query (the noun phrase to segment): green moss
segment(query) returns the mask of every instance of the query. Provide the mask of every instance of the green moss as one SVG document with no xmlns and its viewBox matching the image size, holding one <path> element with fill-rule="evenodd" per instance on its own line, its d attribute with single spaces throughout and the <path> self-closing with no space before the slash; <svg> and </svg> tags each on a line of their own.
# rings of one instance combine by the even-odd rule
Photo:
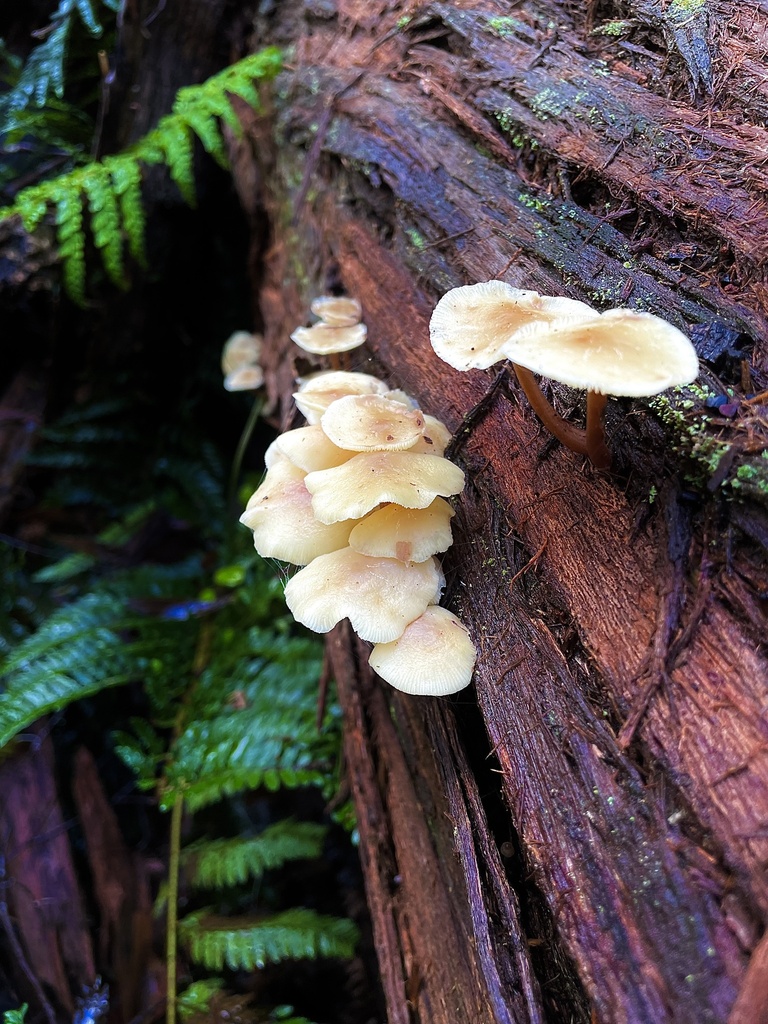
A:
<svg viewBox="0 0 768 1024">
<path fill-rule="evenodd" d="M 693 17 L 706 11 L 708 5 L 707 0 L 673 0 L 667 9 L 666 14 L 667 18 L 677 20 L 683 15 L 689 17 Z"/>
<path fill-rule="evenodd" d="M 518 195 L 518 200 L 522 205 L 534 210 L 537 212 L 544 212 L 549 208 L 550 204 L 548 201 L 544 201 L 525 192 L 520 192 Z"/>
<path fill-rule="evenodd" d="M 407 236 L 415 248 L 420 251 L 427 247 L 427 242 L 423 235 L 414 227 L 409 227 L 404 230 Z"/>
<path fill-rule="evenodd" d="M 624 20 L 612 20 L 592 30 L 591 34 L 613 37 L 619 37 L 625 35 L 632 27 L 632 22 Z"/>
<path fill-rule="evenodd" d="M 487 28 L 498 37 L 504 39 L 509 39 L 516 35 L 521 29 L 525 31 L 527 27 L 519 20 L 513 17 L 507 16 L 499 16 L 488 19 Z"/>
</svg>

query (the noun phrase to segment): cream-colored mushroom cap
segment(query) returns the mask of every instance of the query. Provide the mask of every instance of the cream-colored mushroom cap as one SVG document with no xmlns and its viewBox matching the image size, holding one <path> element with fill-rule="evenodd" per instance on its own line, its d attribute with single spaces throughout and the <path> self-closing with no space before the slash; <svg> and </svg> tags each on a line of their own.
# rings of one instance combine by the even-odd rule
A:
<svg viewBox="0 0 768 1024">
<path fill-rule="evenodd" d="M 349 538 L 349 545 L 359 553 L 381 557 L 393 557 L 403 561 L 423 561 L 435 554 L 446 550 L 452 544 L 451 519 L 455 512 L 444 499 L 438 497 L 425 509 L 409 509 L 393 504 L 388 504 L 374 511 L 354 527 Z"/>
<path fill-rule="evenodd" d="M 322 355 L 347 351 L 360 346 L 365 342 L 367 335 L 367 327 L 361 323 L 350 326 L 336 326 L 320 322 L 310 327 L 299 327 L 289 336 L 299 347 L 308 352 Z"/>
<path fill-rule="evenodd" d="M 310 424 L 319 423 L 321 417 L 331 403 L 344 396 L 359 394 L 384 394 L 388 389 L 384 382 L 369 374 L 341 371 L 321 371 L 304 378 L 299 378 L 299 389 L 293 396 L 298 408 Z"/>
<path fill-rule="evenodd" d="M 410 409 L 401 403 L 379 395 L 351 395 L 335 400 L 327 409 L 320 422 L 323 431 L 334 444 L 341 448 L 359 452 L 372 451 L 396 451 L 410 448 L 421 436 L 424 425 L 424 415 L 419 409 Z"/>
<path fill-rule="evenodd" d="M 360 322 L 362 313 L 360 301 L 356 298 L 344 296 L 320 296 L 311 301 L 310 308 L 312 313 L 319 317 L 324 322 L 331 325 L 346 326 L 352 326 Z"/>
<path fill-rule="evenodd" d="M 222 373 L 226 376 L 240 367 L 257 363 L 260 359 L 263 340 L 261 336 L 244 331 L 237 331 L 232 334 L 223 347 L 221 361 Z"/>
<path fill-rule="evenodd" d="M 319 425 L 311 425 L 282 432 L 268 448 L 265 454 L 265 463 L 268 467 L 282 457 L 307 473 L 340 465 L 354 457 L 355 452 L 339 448 L 330 440 Z"/>
<path fill-rule="evenodd" d="M 375 558 L 345 548 L 315 559 L 288 582 L 285 591 L 286 604 L 297 620 L 316 632 L 325 633 L 344 618 L 349 618 L 352 627 L 361 638 L 375 643 L 393 640 L 400 636 L 408 623 L 421 614 L 429 604 L 439 601 L 444 579 L 436 560 L 432 559 L 419 563 L 404 563 L 395 559 Z"/>
<path fill-rule="evenodd" d="M 421 616 L 409 624 L 399 638 L 391 642 L 375 644 L 368 662 L 379 676 L 395 688 L 413 695 L 446 695 L 462 689 L 470 683 L 476 659 L 476 650 L 465 627 L 456 616 L 446 609 L 435 605 L 426 609 Z"/>
<path fill-rule="evenodd" d="M 269 469 L 262 483 L 249 500 L 240 522 L 253 531 L 255 548 L 263 558 L 275 558 L 298 565 L 305 565 L 317 557 L 347 546 L 349 534 L 355 522 L 340 522 L 329 525 L 318 522 L 313 513 L 310 496 L 304 484 L 304 472 L 287 462 L 279 462 Z"/>
<path fill-rule="evenodd" d="M 422 435 L 408 451 L 412 453 L 430 454 L 442 456 L 452 437 L 447 427 L 439 419 L 425 413 Z"/>
<path fill-rule="evenodd" d="M 577 319 L 595 318 L 596 312 L 584 303 L 564 297 L 543 296 L 534 291 L 518 289 L 500 281 L 489 281 L 452 289 L 439 300 L 432 314 L 429 327 L 431 344 L 435 352 L 441 359 L 457 369 L 486 368 L 507 357 L 503 347 L 515 332 L 525 325 L 535 321 L 548 321 L 567 316 Z"/>
<path fill-rule="evenodd" d="M 255 390 L 262 386 L 264 382 L 264 375 L 260 366 L 256 365 L 243 365 L 233 370 L 225 377 L 223 385 L 226 390 L 231 392 Z"/>
<path fill-rule="evenodd" d="M 682 332 L 664 320 L 649 313 L 625 309 L 613 309 L 588 320 L 562 319 L 549 323 L 531 324 L 517 332 L 503 350 L 507 358 L 535 372 L 571 386 L 609 395 L 634 397 L 655 395 L 669 387 L 692 382 L 699 373 L 698 357 L 691 342 Z"/>
<path fill-rule="evenodd" d="M 464 485 L 464 474 L 457 466 L 438 456 L 397 452 L 375 452 L 358 454 L 341 466 L 308 474 L 304 482 L 312 495 L 312 504 L 316 517 L 322 522 L 330 523 L 346 519 L 359 519 L 382 503 L 393 502 L 407 508 L 426 508 L 438 495 L 447 496 L 460 493 Z"/>
</svg>

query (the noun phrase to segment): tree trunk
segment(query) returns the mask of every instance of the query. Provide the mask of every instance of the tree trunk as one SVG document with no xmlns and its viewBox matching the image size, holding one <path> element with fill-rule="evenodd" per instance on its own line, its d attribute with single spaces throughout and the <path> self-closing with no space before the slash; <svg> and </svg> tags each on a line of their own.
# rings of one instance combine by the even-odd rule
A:
<svg viewBox="0 0 768 1024">
<path fill-rule="evenodd" d="M 524 6 L 483 0 L 428 4 L 315 1 L 264 6 L 257 40 L 291 47 L 268 117 L 251 116 L 234 162 L 239 191 L 253 208 L 253 146 L 273 235 L 256 286 L 266 333 L 269 394 L 281 426 L 291 425 L 295 373 L 307 370 L 287 335 L 306 319 L 310 298 L 335 286 L 361 298 L 370 342 L 347 365 L 384 376 L 456 432 L 455 457 L 468 474 L 446 559 L 447 604 L 466 622 L 480 652 L 473 687 L 451 700 L 405 697 L 376 680 L 367 666 L 367 646 L 341 627 L 329 637 L 329 652 L 345 714 L 347 759 L 360 822 L 361 849 L 390 1022 L 714 1022 L 732 1020 L 756 1020 L 765 999 L 765 952 L 749 960 L 768 916 L 768 759 L 764 641 L 766 597 L 765 404 L 745 397 L 766 384 L 766 318 L 766 80 L 760 68 L 768 24 L 766 3 L 577 5 L 531 0 Z M 447 288 L 490 278 L 588 301 L 600 309 L 627 305 L 659 314 L 689 331 L 702 357 L 702 378 L 717 394 L 731 386 L 731 418 L 712 411 L 701 433 L 701 401 L 678 409 L 670 431 L 643 401 L 613 401 L 607 417 L 613 469 L 602 474 L 547 438 L 513 380 L 493 389 L 494 371 L 459 374 L 435 358 L 428 341 L 429 312 Z M 555 402 L 567 407 L 573 394 L 554 386 Z"/>
</svg>

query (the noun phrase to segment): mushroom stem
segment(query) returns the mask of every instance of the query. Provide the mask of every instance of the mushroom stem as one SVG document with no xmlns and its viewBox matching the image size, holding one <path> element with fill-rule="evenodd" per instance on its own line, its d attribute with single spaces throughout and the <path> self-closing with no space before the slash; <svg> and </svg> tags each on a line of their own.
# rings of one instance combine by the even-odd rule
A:
<svg viewBox="0 0 768 1024">
<path fill-rule="evenodd" d="M 586 421 L 586 453 L 593 465 L 599 469 L 607 469 L 611 466 L 612 457 L 605 440 L 603 416 L 607 401 L 607 395 L 589 390 L 587 396 Z"/>
<path fill-rule="evenodd" d="M 597 468 L 605 469 L 610 466 L 611 456 L 604 439 L 602 416 L 608 396 L 589 391 L 587 399 L 587 422 L 586 429 L 576 427 L 567 421 L 555 411 L 541 390 L 536 378 L 530 370 L 513 362 L 512 364 L 521 386 L 535 412 L 545 427 L 566 446 L 577 453 L 586 455 Z"/>
</svg>

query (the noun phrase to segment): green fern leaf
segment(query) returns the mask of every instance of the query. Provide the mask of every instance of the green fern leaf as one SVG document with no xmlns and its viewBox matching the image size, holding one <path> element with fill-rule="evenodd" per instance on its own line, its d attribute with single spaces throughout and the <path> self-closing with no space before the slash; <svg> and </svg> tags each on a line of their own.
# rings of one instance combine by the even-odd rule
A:
<svg viewBox="0 0 768 1024">
<path fill-rule="evenodd" d="M 29 189 L 21 192 L 17 198 L 13 210 L 20 215 L 24 228 L 28 233 L 32 233 L 42 220 L 48 208 L 48 199 L 42 195 L 38 189 Z M 6 212 L 0 210 L 0 215 Z"/>
<path fill-rule="evenodd" d="M 234 118 L 234 113 L 225 95 L 213 89 L 209 81 L 202 86 L 182 88 L 179 92 L 173 106 L 173 114 L 182 123 L 189 126 L 200 139 L 206 151 L 224 168 L 228 169 L 228 161 L 217 117 Z"/>
<path fill-rule="evenodd" d="M 211 1001 L 215 995 L 224 989 L 224 980 L 220 978 L 210 978 L 195 982 L 177 996 L 177 1007 L 181 1020 L 185 1022 L 197 1015 L 208 1015 Z"/>
<path fill-rule="evenodd" d="M 91 229 L 96 247 L 100 250 L 105 268 L 111 280 L 124 291 L 128 286 L 123 266 L 123 240 L 121 231 L 120 218 L 111 175 L 103 164 L 95 162 L 83 170 L 81 179 L 91 215 Z"/>
<path fill-rule="evenodd" d="M 28 1004 L 26 1002 L 16 1009 L 8 1010 L 4 1011 L 4 1024 L 24 1024 L 26 1015 L 28 1008 Z"/>
<path fill-rule="evenodd" d="M 189 127 L 177 118 L 168 115 L 159 122 L 157 133 L 157 140 L 162 149 L 171 177 L 176 184 L 186 202 L 192 207 L 196 207 L 196 196 L 193 165 L 193 138 Z"/>
<path fill-rule="evenodd" d="M 63 266 L 63 280 L 68 294 L 76 304 L 84 308 L 87 304 L 85 293 L 85 263 L 84 254 L 85 242 L 82 221 L 82 197 L 76 182 L 61 182 L 56 203 L 56 222 L 58 230 L 59 253 Z"/>
<path fill-rule="evenodd" d="M 267 828 L 257 837 L 199 841 L 185 848 L 182 855 L 188 869 L 191 885 L 207 888 L 219 888 L 244 883 L 248 877 L 259 877 L 266 869 L 274 869 L 291 860 L 316 858 L 321 855 L 327 829 L 321 825 L 309 822 L 300 822 L 284 819 Z"/>
<path fill-rule="evenodd" d="M 74 0 L 76 7 L 81 19 L 90 33 L 96 37 L 100 36 L 102 32 L 102 27 L 96 18 L 90 0 Z"/>
<path fill-rule="evenodd" d="M 359 936 L 352 921 L 317 914 L 309 909 L 297 908 L 260 920 L 215 917 L 204 910 L 187 916 L 179 925 L 180 937 L 188 949 L 192 959 L 209 969 L 219 971 L 224 968 L 249 970 L 262 969 L 269 963 L 277 963 L 292 959 L 316 959 L 320 957 L 351 958 Z"/>
<path fill-rule="evenodd" d="M 145 247 L 145 219 L 141 193 L 141 172 L 138 162 L 131 157 L 107 157 L 103 163 L 111 175 L 115 192 L 118 198 L 123 229 L 126 236 L 129 251 L 140 266 L 146 270 L 147 262 Z"/>
</svg>

